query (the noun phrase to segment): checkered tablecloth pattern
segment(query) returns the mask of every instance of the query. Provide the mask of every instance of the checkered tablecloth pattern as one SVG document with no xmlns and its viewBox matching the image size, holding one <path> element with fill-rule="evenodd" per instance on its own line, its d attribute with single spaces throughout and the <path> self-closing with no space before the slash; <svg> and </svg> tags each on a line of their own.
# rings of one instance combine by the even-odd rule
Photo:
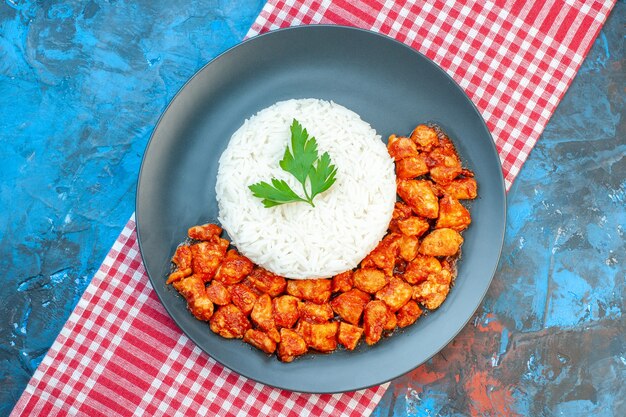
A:
<svg viewBox="0 0 626 417">
<path fill-rule="evenodd" d="M 501 160 L 508 190 L 584 59 L 614 3 L 610 1 L 559 0 L 457 1 L 374 1 L 358 2 L 347 0 L 283 1 L 269 0 L 249 31 L 248 36 L 283 27 L 304 24 L 337 24 L 355 26 L 379 32 L 392 37 L 416 49 L 445 69 L 465 91 L 481 112 L 494 138 Z"/>
<path fill-rule="evenodd" d="M 309 395 L 271 388 L 242 377 L 218 364 L 193 344 L 170 319 L 151 286 L 141 261 L 136 239 L 134 218 L 131 218 L 119 237 L 19 400 L 11 415 L 85 415 L 89 416 L 176 415 L 242 416 L 249 415 L 288 416 L 368 416 L 385 392 L 386 385 L 355 392 L 331 395 Z M 368 1 L 358 3 L 346 0 L 286 1 L 269 0 L 247 36 L 290 25 L 325 23 L 356 26 L 389 35 L 415 48 L 442 66 L 464 89 L 480 110 L 492 133 L 502 161 L 508 189 L 576 73 L 614 3 L 588 0 L 474 2 L 469 0 L 416 2 Z"/>
</svg>

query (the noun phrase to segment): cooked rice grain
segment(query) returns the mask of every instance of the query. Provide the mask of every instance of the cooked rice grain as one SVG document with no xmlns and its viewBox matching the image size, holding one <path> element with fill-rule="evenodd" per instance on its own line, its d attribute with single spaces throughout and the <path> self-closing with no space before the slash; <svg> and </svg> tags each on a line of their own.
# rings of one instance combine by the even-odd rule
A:
<svg viewBox="0 0 626 417">
<path fill-rule="evenodd" d="M 237 249 L 255 263 L 279 275 L 298 279 L 328 277 L 353 268 L 376 246 L 386 232 L 396 199 L 394 164 L 378 134 L 354 112 L 335 103 L 316 99 L 300 99 L 280 102 L 262 110 L 248 120 L 235 132 L 220 159 L 216 190 L 219 207 L 219 220 Z M 259 199 L 253 196 L 248 186 L 260 181 L 270 181 L 272 177 L 285 180 L 297 194 L 303 195 L 301 186 L 293 176 L 280 168 L 279 163 L 290 140 L 290 125 L 295 117 L 317 141 L 319 155 L 327 151 L 338 170 L 336 183 L 328 190 L 315 198 L 313 208 L 307 203 L 297 202 L 266 209 Z"/>
</svg>

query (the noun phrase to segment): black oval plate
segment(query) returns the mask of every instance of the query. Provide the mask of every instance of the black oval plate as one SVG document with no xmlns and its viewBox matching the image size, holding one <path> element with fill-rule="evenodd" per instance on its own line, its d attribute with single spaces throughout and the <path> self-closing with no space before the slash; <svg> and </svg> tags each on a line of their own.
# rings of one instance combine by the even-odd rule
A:
<svg viewBox="0 0 626 417">
<path fill-rule="evenodd" d="M 415 368 L 443 348 L 468 322 L 488 289 L 501 253 L 505 224 L 505 194 L 500 162 L 490 134 L 479 112 L 457 84 L 439 67 L 420 53 L 388 37 L 355 28 L 319 25 L 289 28 L 265 34 L 244 42 L 222 54 L 199 71 L 177 94 L 160 119 L 145 152 L 139 177 L 136 205 L 137 230 L 143 261 L 153 286 L 168 312 L 184 332 L 202 349 L 220 363 L 244 376 L 269 385 L 295 391 L 318 393 L 351 391 L 386 382 Z M 214 189 L 219 158 L 231 136 L 245 119 L 275 102 L 294 98 L 316 98 L 334 101 L 356 112 L 384 138 L 393 133 L 409 133 L 416 124 L 426 122 L 438 123 L 453 140 L 466 166 L 474 171 L 479 185 L 479 198 L 471 204 L 473 224 L 466 233 L 456 284 L 442 306 L 410 327 L 371 347 L 363 343 L 353 352 L 339 350 L 329 355 L 311 354 L 286 365 L 238 340 L 226 340 L 212 333 L 207 323 L 198 321 L 187 311 L 184 299 L 165 282 L 170 266 L 170 259 L 177 245 L 185 239 L 187 227 L 216 220 L 218 211 Z"/>
</svg>

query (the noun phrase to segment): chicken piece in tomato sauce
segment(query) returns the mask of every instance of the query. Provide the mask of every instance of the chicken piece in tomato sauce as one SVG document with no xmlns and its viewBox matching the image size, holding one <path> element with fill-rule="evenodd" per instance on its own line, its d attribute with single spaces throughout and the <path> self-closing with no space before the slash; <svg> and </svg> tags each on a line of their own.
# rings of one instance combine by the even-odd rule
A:
<svg viewBox="0 0 626 417">
<path fill-rule="evenodd" d="M 346 292 L 353 288 L 353 271 L 350 270 L 343 273 L 337 275 L 332 278 L 332 282 L 331 289 L 333 293 L 342 292 L 340 293 Z"/>
<path fill-rule="evenodd" d="M 422 311 L 418 304 L 414 300 L 410 300 L 396 312 L 397 322 L 397 326 L 400 328 L 404 328 L 409 326 L 415 322 L 419 318 L 422 313 Z"/>
<path fill-rule="evenodd" d="M 316 350 L 320 352 L 331 352 L 337 348 L 337 334 L 339 323 L 335 322 L 317 323 L 310 323 L 302 320 L 299 327 L 300 332 L 308 347 Z"/>
<path fill-rule="evenodd" d="M 449 292 L 452 278 L 452 275 L 450 271 L 446 269 L 442 269 L 438 274 L 431 274 L 426 281 L 414 286 L 412 298 L 431 310 L 438 308 L 445 300 Z"/>
<path fill-rule="evenodd" d="M 188 229 L 188 235 L 191 239 L 203 241 L 213 241 L 220 236 L 222 232 L 222 228 L 215 224 L 206 223 L 202 225 L 194 226 Z"/>
<path fill-rule="evenodd" d="M 418 284 L 428 279 L 429 275 L 434 274 L 438 274 L 442 269 L 441 263 L 434 256 L 418 255 L 415 259 L 408 264 L 403 275 L 404 280 L 410 284 Z"/>
<path fill-rule="evenodd" d="M 293 327 L 299 318 L 299 312 L 298 308 L 300 300 L 298 298 L 291 295 L 283 295 L 273 299 L 272 303 L 273 303 L 274 318 L 277 327 L 282 328 L 289 328 Z"/>
<path fill-rule="evenodd" d="M 221 264 L 225 256 L 229 243 L 226 239 L 217 238 L 213 241 L 204 241 L 190 246 L 192 254 L 192 267 L 193 273 L 201 276 L 205 282 L 212 280 Z"/>
<path fill-rule="evenodd" d="M 412 132 L 410 137 L 414 142 L 419 150 L 428 152 L 433 148 L 438 145 L 439 141 L 438 133 L 431 127 L 423 124 L 417 126 Z"/>
<path fill-rule="evenodd" d="M 333 319 L 334 313 L 329 303 L 319 304 L 307 301 L 299 303 L 299 315 L 301 320 L 312 323 L 323 323 Z"/>
<path fill-rule="evenodd" d="M 232 304 L 220 307 L 211 318 L 210 323 L 210 327 L 213 332 L 216 333 L 225 338 L 242 338 L 247 330 L 251 328 L 251 325 L 245 314 L 236 306 Z"/>
<path fill-rule="evenodd" d="M 380 290 L 375 294 L 375 298 L 382 301 L 386 304 L 390 311 L 395 312 L 410 300 L 413 294 L 413 289 L 410 284 L 409 284 L 402 279 L 397 277 L 392 277 L 387 285 Z"/>
<path fill-rule="evenodd" d="M 435 227 L 438 229 L 443 228 L 449 228 L 460 232 L 461 231 L 466 229 L 471 223 L 471 219 L 469 211 L 456 199 L 448 195 L 444 195 L 444 197 L 440 199 L 439 205 L 440 211 Z"/>
<path fill-rule="evenodd" d="M 365 340 L 368 345 L 372 345 L 378 342 L 382 336 L 384 328 L 389 318 L 388 315 L 388 310 L 384 302 L 377 300 L 369 302 L 365 307 L 363 315 L 363 325 L 365 336 Z"/>
<path fill-rule="evenodd" d="M 354 325 L 358 325 L 364 308 L 371 299 L 370 295 L 358 289 L 353 289 L 341 294 L 332 300 L 331 300 L 330 304 L 334 312 L 342 318 L 346 322 Z"/>
<path fill-rule="evenodd" d="M 403 200 L 413 211 L 416 215 L 426 218 L 436 219 L 438 217 L 439 209 L 439 204 L 437 196 L 433 190 L 432 183 L 427 180 L 397 180 L 397 193 Z"/>
<path fill-rule="evenodd" d="M 425 232 L 429 230 L 430 226 L 427 220 L 423 218 L 415 216 L 412 216 L 405 219 L 398 220 L 397 222 L 398 230 L 403 234 L 409 236 L 414 236 L 418 237 L 422 236 Z"/>
<path fill-rule="evenodd" d="M 292 362 L 295 358 L 304 354 L 308 351 L 307 345 L 302 336 L 292 329 L 284 328 L 280 330 L 280 342 L 278 346 L 278 358 L 283 362 Z"/>
<path fill-rule="evenodd" d="M 447 228 L 443 228 L 439 229 L 435 229 L 424 238 L 420 246 L 419 251 L 421 254 L 438 257 L 453 256 L 457 254 L 463 242 L 463 239 L 459 232 L 455 230 Z"/>
<path fill-rule="evenodd" d="M 379 268 L 388 276 L 392 275 L 397 256 L 398 256 L 398 240 L 401 236 L 399 234 L 391 233 L 386 235 L 373 251 L 368 254 L 361 264 L 361 268 L 364 269 Z M 356 286 L 356 277 L 353 276 L 354 281 Z"/>
<path fill-rule="evenodd" d="M 287 294 L 294 296 L 301 299 L 311 301 L 320 304 L 328 302 L 332 293 L 332 280 L 328 279 L 312 279 L 308 280 L 289 280 L 286 289 Z"/>
<path fill-rule="evenodd" d="M 404 179 L 413 179 L 425 175 L 429 173 L 429 169 L 426 160 L 426 154 L 421 153 L 416 156 L 406 158 L 396 161 L 396 174 L 397 178 Z"/>
<path fill-rule="evenodd" d="M 463 178 L 458 178 L 448 183 L 444 184 L 439 184 L 438 187 L 443 193 L 448 195 L 459 200 L 468 199 L 475 199 L 477 196 L 477 183 L 475 179 L 470 177 L 465 177 Z"/>
<path fill-rule="evenodd" d="M 258 297 L 253 307 L 251 312 L 250 317 L 253 323 L 260 329 L 266 331 L 276 328 L 274 317 L 274 313 L 272 304 L 272 300 L 270 296 L 266 294 L 264 294 Z"/>
<path fill-rule="evenodd" d="M 217 305 L 226 305 L 231 303 L 231 298 L 230 293 L 225 285 L 218 281 L 212 281 L 210 285 L 206 287 L 206 291 L 207 295 L 212 302 Z"/>
<path fill-rule="evenodd" d="M 248 258 L 238 253 L 236 249 L 230 249 L 227 253 L 217 270 L 214 279 L 221 282 L 226 285 L 238 283 L 251 273 L 254 265 Z"/>
<path fill-rule="evenodd" d="M 250 314 L 255 304 L 258 297 L 256 293 L 248 286 L 242 283 L 232 285 L 228 286 L 229 291 L 231 295 L 231 299 L 233 304 L 237 306 L 246 316 Z"/>
<path fill-rule="evenodd" d="M 271 297 L 275 297 L 281 294 L 285 291 L 287 284 L 287 280 L 283 277 L 275 274 L 261 267 L 255 267 L 251 274 L 248 277 L 251 285 L 257 290 L 267 294 Z"/>
<path fill-rule="evenodd" d="M 268 354 L 271 354 L 275 352 L 277 346 L 277 342 L 271 337 L 266 333 L 262 331 L 253 329 L 248 329 L 245 333 L 243 338 L 244 342 L 248 343 L 251 345 Z"/>
<path fill-rule="evenodd" d="M 186 299 L 188 308 L 197 319 L 204 321 L 211 319 L 214 311 L 214 305 L 207 294 L 203 279 L 197 275 L 194 275 L 187 277 L 173 283 L 174 288 Z"/>
<path fill-rule="evenodd" d="M 399 137 L 395 135 L 391 135 L 388 140 L 388 144 L 387 146 L 389 155 L 396 161 L 399 161 L 406 158 L 416 157 L 419 155 L 415 144 L 410 138 L 404 137 Z"/>
<path fill-rule="evenodd" d="M 451 182 L 462 173 L 462 169 L 461 162 L 452 144 L 448 141 L 442 141 L 445 145 L 434 148 L 429 154 L 426 159 L 426 163 L 429 169 L 430 176 L 432 180 L 439 184 L 447 184 Z"/>
<path fill-rule="evenodd" d="M 403 261 L 409 262 L 413 260 L 418 253 L 419 243 L 419 239 L 415 236 L 405 235 L 401 235 L 398 240 L 398 244 L 399 256 Z M 396 264 L 397 267 L 397 261 Z"/>
<path fill-rule="evenodd" d="M 362 337 L 364 332 L 363 328 L 340 321 L 337 336 L 337 341 L 347 349 L 350 350 L 354 350 Z"/>
</svg>

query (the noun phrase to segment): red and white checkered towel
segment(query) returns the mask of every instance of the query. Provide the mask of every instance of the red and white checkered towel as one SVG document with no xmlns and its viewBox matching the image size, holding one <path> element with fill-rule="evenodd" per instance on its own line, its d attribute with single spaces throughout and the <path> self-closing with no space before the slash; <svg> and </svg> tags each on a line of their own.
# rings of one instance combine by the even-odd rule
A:
<svg viewBox="0 0 626 417">
<path fill-rule="evenodd" d="M 355 392 L 331 395 L 302 394 L 271 388 L 240 376 L 218 364 L 193 344 L 170 319 L 151 286 L 142 264 L 136 240 L 134 219 L 130 219 L 19 400 L 11 415 L 86 415 L 90 416 L 145 415 L 199 415 L 233 416 L 256 415 L 287 416 L 360 416 L 369 415 L 384 393 L 386 385 Z M 265 6 L 247 36 L 290 25 L 323 23 L 355 26 L 387 34 L 415 48 L 442 66 L 464 89 L 482 113 L 495 140 L 501 159 L 508 189 L 576 73 L 613 5 L 614 1 L 572 0 L 475 2 L 470 0 L 403 2 L 369 0 L 358 4 L 348 0 L 284 1 L 270 0 Z"/>
</svg>

